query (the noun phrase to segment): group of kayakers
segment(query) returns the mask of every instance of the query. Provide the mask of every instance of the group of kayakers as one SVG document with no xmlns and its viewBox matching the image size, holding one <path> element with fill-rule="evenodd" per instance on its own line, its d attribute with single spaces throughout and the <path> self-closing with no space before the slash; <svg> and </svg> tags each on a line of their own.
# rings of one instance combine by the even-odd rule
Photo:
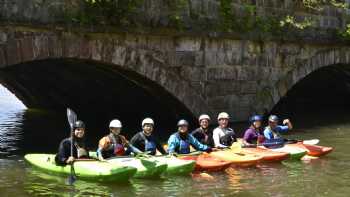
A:
<svg viewBox="0 0 350 197">
<path fill-rule="evenodd" d="M 167 152 L 159 142 L 153 133 L 155 124 L 151 118 L 146 118 L 141 122 L 142 130 L 134 135 L 129 142 L 121 133 L 122 131 L 122 124 L 120 120 L 115 119 L 110 122 L 109 127 L 109 134 L 103 137 L 99 140 L 97 152 L 96 153 L 99 160 L 104 160 L 108 158 L 133 154 L 145 153 L 155 155 L 157 151 L 161 154 L 189 154 L 191 145 L 195 150 L 210 152 L 229 147 L 238 140 L 235 131 L 228 126 L 230 118 L 229 114 L 225 112 L 220 112 L 217 117 L 218 125 L 212 132 L 209 126 L 212 119 L 208 115 L 204 114 L 198 118 L 200 127 L 189 133 L 189 122 L 183 119 L 178 121 L 177 126 L 177 131 L 169 137 L 168 141 Z M 268 126 L 262 131 L 263 117 L 259 115 L 254 115 L 249 120 L 250 124 L 249 128 L 245 131 L 243 138 L 243 145 L 248 146 L 264 143 L 266 141 L 281 138 L 280 134 L 292 129 L 292 122 L 288 119 L 283 120 L 283 125 L 278 125 L 279 119 L 275 114 L 268 117 Z M 89 152 L 84 144 L 85 124 L 79 120 L 74 123 L 71 137 L 65 139 L 60 143 L 58 152 L 56 156 L 56 163 L 59 165 L 71 164 L 76 158 L 89 158 Z"/>
</svg>

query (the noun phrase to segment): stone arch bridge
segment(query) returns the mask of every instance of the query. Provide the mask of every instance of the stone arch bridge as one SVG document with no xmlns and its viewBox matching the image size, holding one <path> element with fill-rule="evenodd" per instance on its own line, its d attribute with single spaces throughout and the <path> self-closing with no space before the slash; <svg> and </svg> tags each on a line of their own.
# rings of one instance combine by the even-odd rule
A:
<svg viewBox="0 0 350 197">
<path fill-rule="evenodd" d="M 38 93 L 37 89 L 45 83 L 30 83 L 32 79 L 29 73 L 25 81 L 18 79 L 30 71 L 21 72 L 15 68 L 22 64 L 30 70 L 31 63 L 43 61 L 67 60 L 82 61 L 87 61 L 91 64 L 102 65 L 107 69 L 116 70 L 129 80 L 146 90 L 152 92 L 156 95 L 158 91 L 164 91 L 167 95 L 183 105 L 191 114 L 196 116 L 201 113 L 208 113 L 213 116 L 222 110 L 230 113 L 234 121 L 246 120 L 249 115 L 253 113 L 268 111 L 284 96 L 291 87 L 310 73 L 322 67 L 333 65 L 350 63 L 350 51 L 348 46 L 285 42 L 261 42 L 223 38 L 215 38 L 188 36 L 170 36 L 123 33 L 106 34 L 100 33 L 70 33 L 59 30 L 45 30 L 10 27 L 0 29 L 0 81 L 15 94 L 28 106 L 50 106 L 58 103 L 63 104 L 69 95 L 58 86 L 65 81 L 56 81 L 57 85 L 48 87 L 49 91 Z M 62 98 L 59 102 L 48 97 Z M 50 72 L 50 62 L 46 67 Z M 49 72 L 40 75 L 50 75 Z"/>
</svg>

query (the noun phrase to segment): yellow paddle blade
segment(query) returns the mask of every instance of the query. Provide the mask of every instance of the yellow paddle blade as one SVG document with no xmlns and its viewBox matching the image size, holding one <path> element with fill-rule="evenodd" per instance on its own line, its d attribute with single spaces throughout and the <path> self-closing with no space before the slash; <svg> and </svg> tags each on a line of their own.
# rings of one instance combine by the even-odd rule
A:
<svg viewBox="0 0 350 197">
<path fill-rule="evenodd" d="M 238 153 L 240 153 L 242 151 L 242 147 L 241 143 L 237 142 L 235 142 L 231 145 L 230 149 L 235 152 Z"/>
</svg>

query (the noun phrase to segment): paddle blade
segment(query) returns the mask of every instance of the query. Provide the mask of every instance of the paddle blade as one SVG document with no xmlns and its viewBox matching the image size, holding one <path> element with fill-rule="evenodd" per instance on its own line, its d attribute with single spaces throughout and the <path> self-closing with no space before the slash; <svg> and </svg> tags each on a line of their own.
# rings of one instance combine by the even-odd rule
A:
<svg viewBox="0 0 350 197">
<path fill-rule="evenodd" d="M 242 148 L 242 147 L 241 143 L 237 142 L 235 142 L 231 145 L 230 149 L 235 152 L 237 153 L 241 152 Z"/>
<path fill-rule="evenodd" d="M 69 124 L 71 129 L 73 129 L 74 124 L 77 120 L 77 116 L 75 112 L 69 108 L 67 108 L 67 116 Z"/>
<path fill-rule="evenodd" d="M 304 140 L 303 143 L 304 144 L 310 145 L 314 145 L 318 144 L 320 140 L 318 139 L 313 139 L 311 140 Z"/>
<path fill-rule="evenodd" d="M 69 185 L 73 185 L 76 180 L 76 177 L 75 176 L 71 174 L 71 176 L 70 174 L 67 180 L 67 182 Z"/>
</svg>

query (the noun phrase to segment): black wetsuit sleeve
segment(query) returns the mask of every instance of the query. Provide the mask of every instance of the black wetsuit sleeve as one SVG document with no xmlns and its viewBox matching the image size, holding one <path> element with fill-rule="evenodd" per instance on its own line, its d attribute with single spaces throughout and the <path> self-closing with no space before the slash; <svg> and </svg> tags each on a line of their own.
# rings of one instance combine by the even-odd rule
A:
<svg viewBox="0 0 350 197">
<path fill-rule="evenodd" d="M 144 144 L 144 140 L 140 135 L 140 133 L 138 133 L 134 135 L 130 141 L 130 145 L 131 144 L 137 148 L 141 151 L 144 151 L 145 149 Z"/>
<path fill-rule="evenodd" d="M 70 141 L 68 140 L 64 140 L 60 143 L 58 153 L 57 152 L 56 162 L 59 164 L 64 165 L 66 164 L 66 160 L 69 158 L 71 153 L 70 152 Z"/>
</svg>

